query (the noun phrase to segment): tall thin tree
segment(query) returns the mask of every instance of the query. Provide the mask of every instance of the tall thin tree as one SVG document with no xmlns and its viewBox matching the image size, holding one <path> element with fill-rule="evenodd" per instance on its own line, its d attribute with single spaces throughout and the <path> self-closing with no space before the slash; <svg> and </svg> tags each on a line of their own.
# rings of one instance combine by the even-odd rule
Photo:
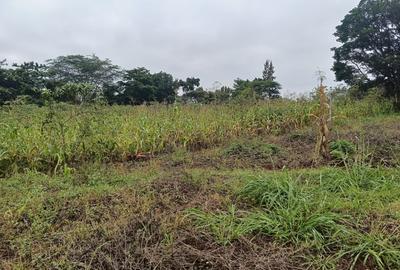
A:
<svg viewBox="0 0 400 270">
<path fill-rule="evenodd" d="M 275 70 L 275 69 L 271 60 L 267 60 L 265 64 L 264 65 L 263 76 L 263 80 L 268 81 L 274 81 L 276 77 L 274 76 Z"/>
</svg>

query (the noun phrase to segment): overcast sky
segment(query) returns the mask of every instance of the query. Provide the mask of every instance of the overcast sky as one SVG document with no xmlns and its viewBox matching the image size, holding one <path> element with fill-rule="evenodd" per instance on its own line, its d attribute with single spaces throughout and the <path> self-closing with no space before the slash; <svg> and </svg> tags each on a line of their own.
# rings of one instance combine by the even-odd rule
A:
<svg viewBox="0 0 400 270">
<path fill-rule="evenodd" d="M 36 61 L 41 62 L 60 55 L 75 54 L 95 54 L 102 58 L 110 58 L 114 63 L 126 68 L 143 66 L 154 72 L 162 70 L 170 73 L 179 78 L 194 76 L 201 78 L 202 85 L 209 89 L 216 80 L 230 86 L 235 78 L 252 79 L 257 76 L 261 76 L 263 65 L 266 59 L 271 59 L 276 67 L 277 80 L 283 85 L 284 93 L 297 93 L 309 91 L 316 83 L 315 71 L 319 69 L 325 71 L 328 76 L 328 84 L 335 85 L 334 77 L 330 69 L 332 65 L 332 55 L 330 48 L 336 45 L 334 35 L 335 27 L 351 9 L 357 5 L 360 0 L 163 0 L 0 0 L 0 58 L 7 58 L 9 62 Z"/>
</svg>

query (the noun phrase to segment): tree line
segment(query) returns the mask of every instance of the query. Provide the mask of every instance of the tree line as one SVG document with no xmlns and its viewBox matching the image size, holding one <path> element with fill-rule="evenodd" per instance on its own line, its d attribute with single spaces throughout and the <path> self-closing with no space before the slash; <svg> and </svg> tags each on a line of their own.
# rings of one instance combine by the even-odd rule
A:
<svg viewBox="0 0 400 270">
<path fill-rule="evenodd" d="M 152 73 L 145 68 L 137 68 L 130 70 L 124 70 L 107 59 L 101 59 L 94 55 L 89 56 L 77 55 L 67 55 L 48 60 L 45 64 L 30 62 L 8 66 L 6 60 L 0 61 L 0 104 L 27 102 L 42 104 L 49 100 L 79 104 L 101 101 L 110 104 L 130 104 L 134 105 L 155 102 L 169 103 L 178 102 L 208 103 L 215 102 L 220 103 L 233 100 L 264 99 L 272 99 L 280 97 L 281 86 L 276 80 L 274 67 L 271 61 L 266 61 L 261 76 L 252 80 L 235 79 L 233 87 L 222 86 L 214 91 L 206 91 L 201 87 L 199 78 L 191 77 L 184 80 L 174 78 L 171 74 L 164 72 Z M 362 98 L 372 89 L 379 89 L 385 97 L 392 99 L 396 107 L 400 110 L 400 0 L 361 0 L 359 4 L 347 14 L 336 29 L 335 36 L 340 45 L 332 49 L 334 53 L 334 63 L 332 69 L 335 73 L 337 81 L 346 83 L 346 93 L 356 98 Z"/>
<path fill-rule="evenodd" d="M 131 105 L 137 105 L 155 102 L 171 104 L 175 102 L 196 103 L 221 103 L 236 99 L 246 98 L 267 99 L 280 97 L 280 85 L 274 78 L 274 67 L 271 61 L 267 61 L 264 67 L 263 76 L 252 80 L 236 80 L 233 88 L 223 86 L 213 91 L 207 91 L 200 87 L 200 78 L 190 77 L 183 80 L 174 78 L 171 74 L 161 71 L 157 73 L 151 73 L 148 69 L 141 67 L 128 70 L 124 70 L 107 59 L 101 59 L 95 55 L 67 55 L 48 60 L 43 64 L 32 62 L 27 62 L 20 64 L 7 65 L 6 60 L 0 61 L 0 104 L 25 103 L 31 103 L 42 105 L 49 101 L 62 102 L 76 104 L 85 104 L 99 102 L 110 104 Z"/>
</svg>

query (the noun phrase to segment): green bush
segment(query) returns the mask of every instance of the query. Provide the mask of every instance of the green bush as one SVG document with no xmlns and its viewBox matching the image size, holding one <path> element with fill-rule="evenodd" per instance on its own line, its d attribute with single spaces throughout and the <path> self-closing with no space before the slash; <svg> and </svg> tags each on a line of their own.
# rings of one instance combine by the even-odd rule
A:
<svg viewBox="0 0 400 270">
<path fill-rule="evenodd" d="M 356 148 L 354 144 L 346 140 L 338 140 L 330 143 L 330 152 L 332 157 L 337 160 L 342 161 L 347 160 L 352 157 L 355 153 Z"/>
</svg>

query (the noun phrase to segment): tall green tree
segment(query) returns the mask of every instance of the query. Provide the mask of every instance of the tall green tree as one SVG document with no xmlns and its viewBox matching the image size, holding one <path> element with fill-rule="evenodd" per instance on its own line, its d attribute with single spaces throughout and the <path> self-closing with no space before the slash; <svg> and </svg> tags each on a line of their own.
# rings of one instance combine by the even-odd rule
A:
<svg viewBox="0 0 400 270">
<path fill-rule="evenodd" d="M 11 101 L 15 99 L 19 96 L 25 96 L 26 100 L 30 100 L 35 103 L 42 103 L 41 96 L 42 89 L 46 87 L 47 77 L 46 66 L 33 62 L 26 62 L 20 65 L 16 64 L 13 65 L 12 68 L 4 68 L 6 63 L 3 59 L 0 64 L 0 103 L 3 104 L 7 102 Z"/>
<path fill-rule="evenodd" d="M 88 56 L 78 55 L 69 55 L 65 56 L 60 56 L 54 59 L 47 60 L 48 70 L 50 78 L 58 81 L 80 83 L 89 83 L 99 87 L 112 82 L 121 75 L 119 66 L 112 64 L 111 60 L 107 59 L 103 60 L 95 55 Z"/>
<path fill-rule="evenodd" d="M 333 48 L 334 54 L 334 63 L 333 70 L 338 81 L 343 81 L 351 85 L 358 84 L 362 86 L 367 86 L 360 89 L 366 89 L 373 86 L 384 86 L 386 96 L 395 98 L 396 104 L 400 104 L 400 1 L 396 0 L 362 0 L 357 7 L 351 10 L 337 27 L 335 35 L 341 46 Z"/>
<path fill-rule="evenodd" d="M 145 68 L 138 68 L 130 70 L 126 70 L 122 80 L 118 82 L 118 87 L 112 85 L 107 87 L 105 94 L 108 100 L 114 102 L 121 104 L 132 104 L 136 105 L 145 103 L 146 102 L 161 102 L 172 103 L 175 101 L 177 93 L 176 92 L 179 86 L 177 81 L 169 74 L 164 72 L 160 72 L 153 74 Z"/>
<path fill-rule="evenodd" d="M 275 69 L 273 65 L 272 61 L 268 60 L 266 60 L 266 64 L 265 62 L 264 67 L 262 79 L 265 81 L 273 81 L 277 78 L 274 76 L 275 70 Z"/>
<path fill-rule="evenodd" d="M 281 87 L 279 83 L 275 81 L 271 80 L 256 79 L 252 82 L 251 86 L 252 88 L 258 96 L 264 99 L 272 99 L 279 98 L 280 96 L 280 91 L 279 91 Z"/>
<path fill-rule="evenodd" d="M 14 68 L 12 71 L 13 75 L 13 79 L 16 83 L 18 91 L 18 95 L 23 95 L 28 96 L 36 103 L 42 103 L 41 97 L 42 89 L 46 88 L 48 78 L 47 75 L 47 66 L 33 62 L 26 62 L 20 65 L 14 64 Z"/>
<path fill-rule="evenodd" d="M 248 80 L 245 80 L 238 78 L 234 80 L 233 89 L 233 97 L 236 97 L 240 95 L 244 90 L 248 88 L 252 88 L 252 81 Z"/>
<path fill-rule="evenodd" d="M 153 77 L 149 70 L 145 68 L 137 68 L 135 69 L 126 71 L 120 84 L 122 88 L 122 91 L 119 97 L 119 102 L 123 104 L 127 104 L 136 105 L 143 104 L 144 102 L 148 102 L 155 101 L 157 88 L 154 83 Z"/>
<path fill-rule="evenodd" d="M 271 61 L 268 59 L 264 65 L 264 67 L 262 74 L 262 78 L 256 78 L 252 81 L 248 80 L 236 79 L 234 82 L 233 96 L 243 100 L 247 97 L 251 97 L 251 99 L 272 99 L 280 97 L 280 92 L 281 86 L 275 79 L 275 69 Z"/>
<path fill-rule="evenodd" d="M 155 86 L 155 100 L 159 102 L 173 103 L 175 100 L 177 94 L 176 91 L 179 86 L 178 82 L 174 80 L 173 76 L 167 73 L 163 72 L 158 72 L 160 73 L 153 74 L 153 83 Z"/>
<path fill-rule="evenodd" d="M 68 83 L 87 84 L 91 84 L 95 95 L 99 96 L 104 95 L 105 88 L 115 83 L 122 75 L 120 68 L 116 65 L 112 64 L 111 60 L 107 59 L 103 60 L 95 55 L 88 56 L 78 55 L 68 55 L 66 56 L 60 56 L 54 59 L 47 60 L 49 78 L 52 85 L 51 88 L 60 87 L 64 84 Z"/>
</svg>

